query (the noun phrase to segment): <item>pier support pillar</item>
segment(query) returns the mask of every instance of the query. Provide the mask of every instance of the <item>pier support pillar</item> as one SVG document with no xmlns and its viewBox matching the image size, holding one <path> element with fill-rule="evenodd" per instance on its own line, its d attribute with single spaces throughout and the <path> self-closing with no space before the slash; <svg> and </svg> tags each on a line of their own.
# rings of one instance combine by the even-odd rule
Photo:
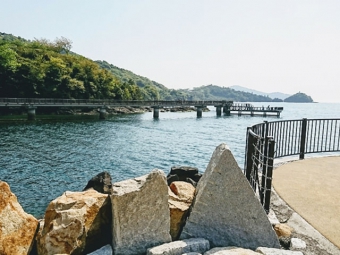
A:
<svg viewBox="0 0 340 255">
<path fill-rule="evenodd" d="M 223 108 L 223 112 L 226 116 L 230 116 L 230 106 L 226 105 L 224 105 Z"/>
<path fill-rule="evenodd" d="M 27 119 L 30 120 L 35 120 L 36 112 L 36 107 L 30 106 L 29 105 L 27 112 Z"/>
<path fill-rule="evenodd" d="M 238 116 L 241 116 L 242 115 L 242 111 L 239 110 L 238 112 Z"/>
<path fill-rule="evenodd" d="M 197 118 L 201 118 L 202 116 L 202 108 L 204 107 L 200 106 L 196 106 L 197 112 Z"/>
<path fill-rule="evenodd" d="M 103 120 L 106 119 L 107 116 L 106 107 L 104 106 L 100 108 L 99 115 L 99 119 Z"/>
<path fill-rule="evenodd" d="M 251 112 L 251 116 L 253 117 L 254 116 L 254 112 L 252 110 Z"/>
<path fill-rule="evenodd" d="M 153 109 L 153 118 L 158 119 L 159 117 L 159 107 L 154 106 Z"/>
<path fill-rule="evenodd" d="M 215 106 L 216 108 L 216 114 L 217 116 L 221 116 L 221 111 L 222 113 L 221 108 L 223 107 L 219 106 Z"/>
<path fill-rule="evenodd" d="M 266 118 L 267 114 L 264 110 L 263 115 L 264 118 L 265 116 Z"/>
</svg>

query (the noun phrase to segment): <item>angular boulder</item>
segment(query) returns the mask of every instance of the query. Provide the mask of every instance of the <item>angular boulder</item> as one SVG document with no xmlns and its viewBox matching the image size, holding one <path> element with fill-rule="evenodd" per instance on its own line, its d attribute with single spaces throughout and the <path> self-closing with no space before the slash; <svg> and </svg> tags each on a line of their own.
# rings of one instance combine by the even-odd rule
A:
<svg viewBox="0 0 340 255">
<path fill-rule="evenodd" d="M 109 173 L 105 171 L 101 173 L 100 173 L 92 178 L 91 179 L 88 183 L 84 189 L 84 191 L 89 189 L 92 188 L 97 191 L 104 194 L 112 194 L 112 179 Z"/>
<path fill-rule="evenodd" d="M 26 213 L 18 202 L 17 198 L 11 191 L 9 186 L 6 182 L 0 181 L 0 254 L 3 255 L 25 255 L 29 254 L 33 246 L 35 234 L 37 230 L 38 226 L 38 220 L 31 215 Z"/>
<path fill-rule="evenodd" d="M 172 182 L 169 188 L 169 197 L 170 219 L 170 233 L 173 241 L 177 240 L 184 225 L 191 205 L 194 197 L 195 189 L 190 183 L 177 181 L 176 182 Z"/>
<path fill-rule="evenodd" d="M 148 249 L 146 255 L 182 255 L 183 253 L 196 252 L 203 253 L 209 250 L 210 246 L 209 241 L 202 238 L 194 238 L 190 239 L 178 241 L 177 241 L 160 245 L 159 246 Z"/>
<path fill-rule="evenodd" d="M 168 188 L 164 172 L 156 169 L 149 174 L 140 177 L 119 182 L 113 184 L 113 193 L 111 196 L 112 207 L 113 249 L 115 255 L 145 254 L 148 248 L 156 246 L 171 241 L 171 237 L 169 232 L 170 228 L 170 221 L 168 201 Z"/>
<path fill-rule="evenodd" d="M 235 246 L 254 250 L 260 246 L 275 248 L 280 248 L 278 239 L 269 221 L 265 212 L 255 194 L 226 144 L 220 144 L 215 150 L 205 172 L 198 184 L 196 190 L 196 195 L 189 218 L 188 218 L 181 234 L 180 239 L 196 238 L 203 238 L 208 239 L 211 243 L 212 247 L 222 247 Z"/>
<path fill-rule="evenodd" d="M 45 213 L 44 226 L 37 238 L 37 247 L 39 255 L 50 254 L 86 254 L 96 250 L 105 245 L 111 243 L 111 205 L 109 196 L 98 192 L 92 189 L 82 192 L 66 192 L 61 196 L 51 202 L 48 206 Z"/>
</svg>

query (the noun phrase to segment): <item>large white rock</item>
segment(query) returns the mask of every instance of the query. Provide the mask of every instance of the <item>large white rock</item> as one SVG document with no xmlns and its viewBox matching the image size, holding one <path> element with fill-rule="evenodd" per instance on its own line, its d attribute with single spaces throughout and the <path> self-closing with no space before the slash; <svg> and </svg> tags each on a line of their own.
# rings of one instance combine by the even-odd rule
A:
<svg viewBox="0 0 340 255">
<path fill-rule="evenodd" d="M 156 169 L 149 174 L 133 179 L 127 180 L 113 184 L 113 194 L 111 194 L 113 225 L 113 247 L 115 255 L 145 254 L 148 248 L 172 241 L 171 240 L 170 232 L 170 216 L 168 202 L 168 186 L 164 172 Z"/>
<path fill-rule="evenodd" d="M 258 200 L 244 175 L 226 144 L 220 144 L 215 150 L 205 172 L 200 180 L 196 189 L 196 195 L 190 215 L 179 239 L 197 238 L 201 237 L 209 240 L 212 247 L 224 247 L 233 246 L 246 248 L 254 250 L 260 246 L 275 248 L 280 247 L 277 237 L 270 223 L 264 210 Z"/>
<path fill-rule="evenodd" d="M 235 247 L 216 247 L 218 248 L 214 248 L 203 254 L 206 255 L 260 255 L 252 250 Z"/>
<path fill-rule="evenodd" d="M 256 249 L 256 253 L 257 252 L 261 254 L 268 255 L 303 255 L 303 253 L 299 251 L 294 251 L 278 249 L 264 247 L 260 247 Z"/>
<path fill-rule="evenodd" d="M 111 242 L 111 209 L 109 196 L 98 192 L 92 189 L 82 192 L 66 192 L 61 196 L 51 202 L 48 206 L 46 210 L 43 229 L 37 236 L 38 255 L 53 254 L 86 254 L 95 250 L 106 244 Z"/>
<path fill-rule="evenodd" d="M 163 244 L 159 246 L 154 247 L 147 250 L 147 255 L 181 255 L 184 253 L 192 252 L 203 253 L 209 250 L 210 249 L 210 245 L 208 240 L 201 238 L 193 238 L 191 239 L 183 240 L 179 241 L 175 241 L 170 243 Z"/>
<path fill-rule="evenodd" d="M 6 182 L 0 181 L 0 255 L 25 255 L 29 254 L 33 246 L 34 242 L 34 238 L 36 231 L 38 227 L 38 220 L 31 215 L 26 213 L 18 202 L 17 198 L 11 191 L 9 186 Z"/>
</svg>

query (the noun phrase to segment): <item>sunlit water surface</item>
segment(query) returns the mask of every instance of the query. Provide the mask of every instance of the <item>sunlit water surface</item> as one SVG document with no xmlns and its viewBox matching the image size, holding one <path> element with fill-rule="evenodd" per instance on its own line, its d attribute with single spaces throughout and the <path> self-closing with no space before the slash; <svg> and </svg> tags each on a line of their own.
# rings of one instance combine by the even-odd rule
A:
<svg viewBox="0 0 340 255">
<path fill-rule="evenodd" d="M 49 202 L 59 196 L 65 191 L 81 191 L 86 185 L 89 179 L 103 171 L 108 171 L 111 175 L 114 182 L 143 175 L 156 168 L 163 170 L 167 175 L 172 165 L 186 165 L 198 167 L 200 173 L 204 171 L 216 146 L 222 143 L 226 143 L 232 151 L 239 165 L 243 169 L 246 131 L 247 127 L 265 121 L 272 121 L 288 119 L 313 118 L 340 118 L 340 104 L 300 104 L 274 103 L 270 106 L 283 106 L 284 110 L 280 117 L 242 116 L 237 115 L 216 117 L 215 107 L 209 112 L 204 112 L 203 117 L 198 119 L 195 112 L 177 113 L 160 113 L 160 120 L 154 120 L 151 113 L 115 116 L 103 121 L 96 120 L 76 121 L 42 121 L 0 124 L 0 180 L 6 181 L 17 196 L 25 211 L 37 217 L 42 217 Z M 254 103 L 255 106 L 262 106 L 262 103 Z"/>
</svg>

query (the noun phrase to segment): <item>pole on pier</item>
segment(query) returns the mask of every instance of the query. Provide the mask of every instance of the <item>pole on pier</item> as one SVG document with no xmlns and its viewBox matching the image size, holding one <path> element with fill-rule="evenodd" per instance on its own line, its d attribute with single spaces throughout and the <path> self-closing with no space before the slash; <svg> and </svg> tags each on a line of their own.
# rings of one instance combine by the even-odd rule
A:
<svg viewBox="0 0 340 255">
<path fill-rule="evenodd" d="M 30 106 L 29 105 L 27 112 L 27 119 L 30 120 L 35 120 L 36 112 L 36 108 L 38 107 Z"/>
<path fill-rule="evenodd" d="M 99 115 L 99 119 L 103 120 L 106 119 L 107 115 L 106 108 L 107 107 L 103 106 L 100 108 Z"/>
<path fill-rule="evenodd" d="M 215 106 L 216 108 L 216 114 L 217 116 L 221 116 L 221 110 L 222 106 Z"/>
<path fill-rule="evenodd" d="M 151 107 L 153 108 L 153 117 L 154 119 L 158 119 L 159 117 L 159 108 L 160 107 L 156 106 Z"/>
<path fill-rule="evenodd" d="M 197 118 L 201 118 L 202 116 L 202 110 L 203 106 L 196 106 L 197 112 Z"/>
</svg>

